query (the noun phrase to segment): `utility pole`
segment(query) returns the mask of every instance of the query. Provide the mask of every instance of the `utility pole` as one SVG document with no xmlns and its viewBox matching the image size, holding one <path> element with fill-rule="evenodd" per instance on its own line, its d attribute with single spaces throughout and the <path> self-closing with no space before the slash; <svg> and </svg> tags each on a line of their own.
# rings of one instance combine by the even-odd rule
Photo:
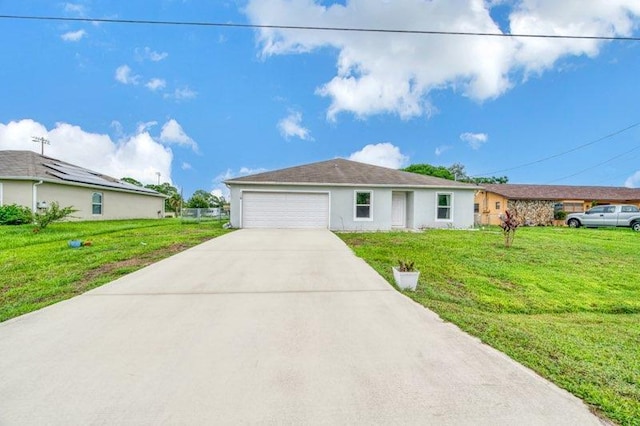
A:
<svg viewBox="0 0 640 426">
<path fill-rule="evenodd" d="M 161 174 L 160 172 L 156 172 L 158 179 L 158 187 L 160 184 L 160 180 Z"/>
<path fill-rule="evenodd" d="M 45 144 L 50 145 L 50 141 L 47 139 L 43 137 L 32 137 L 32 141 L 36 143 L 40 143 L 41 145 L 41 155 L 44 155 L 44 146 Z"/>
</svg>

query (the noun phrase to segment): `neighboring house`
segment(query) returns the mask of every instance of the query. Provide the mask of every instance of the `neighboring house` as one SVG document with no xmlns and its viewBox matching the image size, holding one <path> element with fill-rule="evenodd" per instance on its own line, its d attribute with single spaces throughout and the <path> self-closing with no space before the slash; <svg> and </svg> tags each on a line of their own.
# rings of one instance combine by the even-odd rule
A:
<svg viewBox="0 0 640 426">
<path fill-rule="evenodd" d="M 105 175 L 30 151 L 8 151 L 0 151 L 0 205 L 16 204 L 28 207 L 35 211 L 49 206 L 52 202 L 56 202 L 62 207 L 71 206 L 78 211 L 72 214 L 74 219 L 93 220 L 143 218 L 156 218 L 164 216 L 164 195 L 152 190 L 129 184 Z"/>
<path fill-rule="evenodd" d="M 231 225 L 238 228 L 326 228 L 333 230 L 375 230 L 435 228 L 469 228 L 474 225 L 473 202 L 478 186 L 341 159 L 335 159 L 321 162 L 231 179 L 225 182 L 230 189 Z"/>
<path fill-rule="evenodd" d="M 595 205 L 604 204 L 632 204 L 640 207 L 640 189 L 617 187 L 584 186 L 537 185 L 515 184 L 485 184 L 482 190 L 476 194 L 474 209 L 477 223 L 495 225 L 500 224 L 500 216 L 508 209 L 515 209 L 523 222 L 534 225 L 546 225 L 552 223 L 555 211 L 564 211 L 568 213 L 582 212 Z"/>
</svg>

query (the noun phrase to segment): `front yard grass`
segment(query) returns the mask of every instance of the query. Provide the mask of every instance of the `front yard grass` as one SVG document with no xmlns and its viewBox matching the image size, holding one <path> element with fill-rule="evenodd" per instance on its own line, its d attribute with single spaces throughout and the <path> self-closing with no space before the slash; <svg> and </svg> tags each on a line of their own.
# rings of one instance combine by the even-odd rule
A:
<svg viewBox="0 0 640 426">
<path fill-rule="evenodd" d="M 521 228 L 517 232 L 513 247 L 505 249 L 501 230 L 494 228 L 478 231 L 429 230 L 422 233 L 343 233 L 338 235 L 386 279 L 393 283 L 391 268 L 401 260 L 414 261 L 421 274 L 417 291 L 404 293 L 449 321 L 581 398 L 599 414 L 623 425 L 640 425 L 640 234 L 624 229 Z"/>
<path fill-rule="evenodd" d="M 222 227 L 222 222 L 181 223 L 177 218 L 157 220 L 142 220 L 75 222 L 55 223 L 38 233 L 33 233 L 33 225 L 15 226 L 0 226 L 0 322 L 77 295 L 166 257 L 227 232 Z M 68 241 L 73 239 L 90 241 L 92 245 L 75 249 L 68 248 Z"/>
</svg>

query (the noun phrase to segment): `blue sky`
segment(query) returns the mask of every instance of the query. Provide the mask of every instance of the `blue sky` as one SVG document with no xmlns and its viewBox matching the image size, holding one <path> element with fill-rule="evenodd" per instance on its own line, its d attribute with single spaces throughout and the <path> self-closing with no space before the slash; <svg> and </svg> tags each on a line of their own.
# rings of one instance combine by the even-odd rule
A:
<svg viewBox="0 0 640 426">
<path fill-rule="evenodd" d="M 507 175 L 512 183 L 640 186 L 640 125 L 594 143 L 588 143 L 640 123 L 640 41 L 614 41 L 448 36 L 236 28 L 208 26 L 177 26 L 0 19 L 3 53 L 0 74 L 0 149 L 40 149 L 31 136 L 48 137 L 45 154 L 118 177 L 131 176 L 146 183 L 169 182 L 183 190 L 186 198 L 197 189 L 224 191 L 223 178 L 341 157 L 392 167 L 421 163 L 449 166 L 461 162 L 469 175 Z M 344 0 L 260 0 L 232 1 L 159 0 L 154 2 L 80 0 L 63 2 L 0 0 L 0 15 L 30 15 L 63 17 L 398 29 L 640 37 L 640 2 L 636 0 L 521 0 Z M 518 167 L 583 146 L 575 151 L 526 166 Z"/>
</svg>

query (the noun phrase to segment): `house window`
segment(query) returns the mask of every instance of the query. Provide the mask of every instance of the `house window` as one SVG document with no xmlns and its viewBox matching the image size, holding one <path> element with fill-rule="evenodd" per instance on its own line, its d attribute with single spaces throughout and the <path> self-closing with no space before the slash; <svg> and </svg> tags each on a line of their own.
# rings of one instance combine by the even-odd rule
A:
<svg viewBox="0 0 640 426">
<path fill-rule="evenodd" d="M 94 192 L 92 195 L 92 214 L 95 215 L 100 215 L 102 214 L 103 204 L 103 194 L 98 192 Z"/>
<path fill-rule="evenodd" d="M 474 203 L 474 213 L 479 213 L 480 211 L 479 203 Z"/>
<path fill-rule="evenodd" d="M 502 202 L 499 201 L 495 202 L 495 208 L 496 210 L 500 210 L 501 208 L 501 203 Z"/>
<path fill-rule="evenodd" d="M 453 194 L 449 193 L 436 193 L 437 201 L 437 220 L 451 220 L 452 218 L 451 209 L 452 211 L 452 200 Z"/>
<path fill-rule="evenodd" d="M 355 191 L 355 220 L 372 220 L 372 212 L 371 208 L 372 202 L 372 191 Z"/>
</svg>

